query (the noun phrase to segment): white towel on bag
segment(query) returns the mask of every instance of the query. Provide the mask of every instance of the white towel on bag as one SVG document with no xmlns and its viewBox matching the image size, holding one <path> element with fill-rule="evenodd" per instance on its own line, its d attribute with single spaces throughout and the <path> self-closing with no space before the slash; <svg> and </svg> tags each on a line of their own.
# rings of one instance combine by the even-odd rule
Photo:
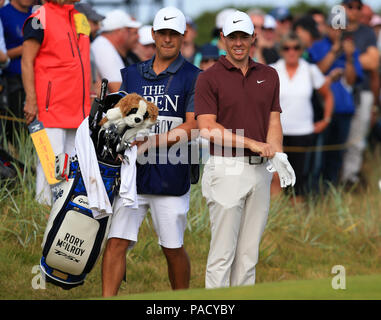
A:
<svg viewBox="0 0 381 320">
<path fill-rule="evenodd" d="M 101 176 L 94 146 L 90 134 L 88 119 L 86 118 L 81 124 L 77 130 L 75 141 L 75 146 L 79 164 L 81 171 L 88 198 L 89 206 L 95 219 L 100 219 L 113 213 L 113 209 L 111 205 Z M 121 182 L 119 194 L 115 196 L 114 203 L 114 213 L 122 206 L 134 208 L 138 208 L 136 181 L 136 171 L 137 145 L 130 149 L 126 149 L 124 155 L 129 159 L 124 161 L 121 166 Z"/>
<path fill-rule="evenodd" d="M 126 149 L 125 153 L 124 155 L 129 157 L 129 163 L 125 161 L 122 163 L 121 170 L 121 184 L 119 194 L 115 198 L 113 205 L 113 210 L 116 214 L 121 208 L 126 207 L 137 209 L 138 207 L 137 193 L 136 182 L 136 166 L 137 150 L 137 146 L 135 146 L 130 149 Z"/>
<path fill-rule="evenodd" d="M 112 214 L 112 208 L 101 176 L 96 154 L 95 149 L 90 134 L 88 119 L 88 116 L 77 129 L 75 140 L 75 146 L 80 168 L 87 194 L 89 205 L 95 219 L 99 219 Z"/>
<path fill-rule="evenodd" d="M 122 201 L 123 206 L 134 208 L 138 208 L 137 194 L 136 181 L 136 168 L 137 150 L 137 146 L 135 146 L 130 149 L 126 149 L 124 155 L 128 157 L 129 161 L 123 161 L 121 168 L 121 184 L 119 194 Z"/>
</svg>

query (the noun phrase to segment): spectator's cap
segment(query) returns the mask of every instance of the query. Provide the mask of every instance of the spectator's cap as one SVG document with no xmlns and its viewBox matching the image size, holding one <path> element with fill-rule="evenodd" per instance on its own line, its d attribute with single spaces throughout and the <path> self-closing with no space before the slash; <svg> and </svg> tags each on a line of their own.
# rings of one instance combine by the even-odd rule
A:
<svg viewBox="0 0 381 320">
<path fill-rule="evenodd" d="M 218 29 L 222 29 L 225 21 L 228 16 L 236 11 L 236 9 L 230 8 L 226 8 L 217 14 L 216 19 L 216 28 Z"/>
<path fill-rule="evenodd" d="M 276 21 L 274 17 L 268 14 L 266 16 L 265 14 L 263 28 L 266 29 L 276 29 L 277 23 L 276 25 Z"/>
<path fill-rule="evenodd" d="M 192 28 L 196 30 L 197 30 L 197 26 L 193 19 L 190 16 L 186 16 L 186 24 L 190 26 Z"/>
<path fill-rule="evenodd" d="M 153 30 L 155 31 L 165 29 L 170 29 L 178 32 L 183 35 L 186 29 L 186 20 L 184 14 L 178 9 L 174 7 L 171 6 L 160 9 L 155 16 L 153 23 Z"/>
<path fill-rule="evenodd" d="M 253 35 L 254 31 L 254 26 L 249 16 L 245 13 L 238 10 L 226 17 L 226 19 L 224 23 L 222 31 L 224 36 L 228 36 L 230 34 L 234 32 L 239 31 L 246 33 L 250 35 Z"/>
<path fill-rule="evenodd" d="M 348 4 L 352 2 L 360 2 L 358 3 L 363 4 L 362 1 L 362 0 L 342 0 L 342 4 Z"/>
<path fill-rule="evenodd" d="M 293 18 L 292 17 L 292 15 L 290 11 L 287 7 L 276 7 L 278 8 L 274 8 L 270 13 L 277 21 L 282 21 Z"/>
<path fill-rule="evenodd" d="M 141 27 L 141 23 L 137 21 L 132 19 L 130 15 L 123 11 L 119 9 L 116 9 L 107 13 L 105 18 L 101 23 L 101 27 L 100 32 L 105 32 L 123 28 L 127 27 L 130 28 L 137 28 Z"/>
<path fill-rule="evenodd" d="M 75 5 L 75 9 L 80 12 L 84 14 L 87 18 L 87 19 L 92 21 L 99 22 L 106 18 L 105 17 L 105 16 L 98 14 L 89 3 L 76 3 Z"/>
<path fill-rule="evenodd" d="M 376 15 L 373 15 L 371 20 L 369 24 L 371 27 L 380 26 L 381 24 L 381 16 L 374 14 Z"/>
<path fill-rule="evenodd" d="M 155 43 L 152 37 L 151 31 L 152 27 L 153 26 L 147 25 L 145 25 L 138 29 L 139 37 L 139 43 L 143 45 L 148 45 L 153 44 Z"/>
<path fill-rule="evenodd" d="M 218 47 L 212 44 L 208 43 L 201 47 L 199 51 L 202 57 L 202 60 L 215 59 L 216 61 L 219 57 L 219 51 Z"/>
</svg>

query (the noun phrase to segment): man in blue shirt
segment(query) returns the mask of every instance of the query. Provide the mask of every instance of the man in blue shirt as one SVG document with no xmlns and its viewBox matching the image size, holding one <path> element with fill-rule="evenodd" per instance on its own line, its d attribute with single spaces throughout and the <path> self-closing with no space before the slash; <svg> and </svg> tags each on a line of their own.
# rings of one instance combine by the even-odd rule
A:
<svg viewBox="0 0 381 320">
<path fill-rule="evenodd" d="M 23 105 L 25 98 L 25 94 L 22 83 L 21 74 L 21 59 L 23 38 L 22 29 L 25 21 L 32 11 L 33 0 L 12 0 L 12 1 L 0 9 L 0 17 L 4 30 L 4 37 L 7 50 L 7 54 L 11 60 L 7 68 L 4 69 L 3 72 L 7 82 L 8 101 L 9 113 L 6 114 L 12 117 L 23 118 Z M 9 123 L 8 121 L 6 130 L 8 139 L 13 139 L 13 131 L 17 130 L 17 126 L 13 130 L 11 121 Z"/>
<path fill-rule="evenodd" d="M 340 145 L 346 143 L 348 136 L 351 122 L 355 109 L 355 105 L 353 93 L 353 88 L 356 83 L 361 83 L 363 77 L 363 73 L 359 58 L 359 52 L 355 49 L 355 45 L 353 39 L 345 34 L 341 29 L 333 28 L 331 23 L 335 16 L 331 15 L 328 19 L 327 35 L 322 40 L 316 41 L 308 51 L 312 63 L 316 63 L 322 72 L 327 75 L 334 98 L 335 103 L 334 108 L 334 113 L 329 125 L 324 133 L 324 145 Z M 339 175 L 343 161 L 343 150 L 323 152 L 322 171 L 323 179 L 335 184 L 339 182 Z"/>
<path fill-rule="evenodd" d="M 360 86 L 356 86 L 356 109 L 351 122 L 351 126 L 348 141 L 348 149 L 344 155 L 342 175 L 341 178 L 346 184 L 353 185 L 362 182 L 362 186 L 365 182 L 361 173 L 364 152 L 366 145 L 366 140 L 370 127 L 370 120 L 373 107 L 376 107 L 379 103 L 380 82 L 378 72 L 380 56 L 377 46 L 377 39 L 373 30 L 368 26 L 361 23 L 363 3 L 362 0 L 342 0 L 347 19 L 347 26 L 346 30 L 353 38 L 356 48 L 359 52 L 359 58 L 364 74 L 364 79 Z"/>
<path fill-rule="evenodd" d="M 187 150 L 187 143 L 191 136 L 191 130 L 198 128 L 194 115 L 194 106 L 193 102 L 195 83 L 200 70 L 185 60 L 180 51 L 186 27 L 186 21 L 182 12 L 173 7 L 166 7 L 157 12 L 153 24 L 152 35 L 156 45 L 156 52 L 154 57 L 150 60 L 129 66 L 121 71 L 123 80 L 121 88 L 129 93 L 135 92 L 157 105 L 159 109 L 158 123 L 152 128 L 150 136 L 143 141 L 138 141 L 138 154 L 144 154 L 148 149 L 148 154 L 154 149 L 154 162 L 143 163 L 138 157 L 136 182 L 138 197 L 138 208 L 118 207 L 113 214 L 111 225 L 102 265 L 102 276 L 103 296 L 111 296 L 116 295 L 126 269 L 126 251 L 134 245 L 137 240 L 139 228 L 149 208 L 152 220 L 168 265 L 168 274 L 172 289 L 184 289 L 189 287 L 190 273 L 190 262 L 183 245 L 183 237 L 186 226 L 186 216 L 189 208 L 190 186 L 190 165 L 186 163 L 174 163 L 170 156 L 171 147 L 184 142 Z"/>
</svg>

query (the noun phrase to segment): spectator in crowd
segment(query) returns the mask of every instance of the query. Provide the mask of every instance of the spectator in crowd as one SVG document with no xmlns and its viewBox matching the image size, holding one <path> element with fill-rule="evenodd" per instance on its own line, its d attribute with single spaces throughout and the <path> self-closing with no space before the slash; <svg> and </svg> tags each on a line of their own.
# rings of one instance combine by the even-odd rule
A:
<svg viewBox="0 0 381 320">
<path fill-rule="evenodd" d="M 184 40 L 182 45 L 181 52 L 185 59 L 190 62 L 194 64 L 194 58 L 198 50 L 198 48 L 195 42 L 195 38 L 197 37 L 197 27 L 195 23 L 192 19 L 191 17 L 187 16 L 186 19 L 186 26 L 187 26 L 185 35 L 184 36 Z"/>
<path fill-rule="evenodd" d="M 343 36 L 347 36 L 353 38 L 356 48 L 360 54 L 359 60 L 364 71 L 364 79 L 360 86 L 356 88 L 355 92 L 357 103 L 355 113 L 351 121 L 351 126 L 348 141 L 348 148 L 345 153 L 344 157 L 342 177 L 343 182 L 349 185 L 359 183 L 363 159 L 363 154 L 366 144 L 366 137 L 369 131 L 371 112 L 373 106 L 377 105 L 378 101 L 380 87 L 379 70 L 380 56 L 377 47 L 377 40 L 374 32 L 370 27 L 360 23 L 361 15 L 361 11 L 363 4 L 361 0 L 342 0 L 348 20 L 347 28 Z"/>
<path fill-rule="evenodd" d="M 101 79 L 105 78 L 108 79 L 108 88 L 109 92 L 115 92 L 119 90 L 122 80 L 120 70 L 129 65 L 137 62 L 139 59 L 136 57 L 135 61 L 129 61 L 129 55 L 136 45 L 139 39 L 138 28 L 141 27 L 141 23 L 132 19 L 128 14 L 121 10 L 117 9 L 107 13 L 105 18 L 102 22 L 100 32 L 102 33 L 95 39 L 91 45 L 91 49 L 99 75 Z"/>
<path fill-rule="evenodd" d="M 75 9 L 85 15 L 90 25 L 90 40 L 91 42 L 95 39 L 100 28 L 100 24 L 101 22 L 105 17 L 97 12 L 89 3 L 76 3 L 75 5 Z"/>
<path fill-rule="evenodd" d="M 296 34 L 291 33 L 283 37 L 280 44 L 282 58 L 276 63 L 272 65 L 278 72 L 280 84 L 280 104 L 282 107 L 281 120 L 283 131 L 283 146 L 304 147 L 312 147 L 315 143 L 315 138 L 314 134 L 318 134 L 326 129 L 330 121 L 333 110 L 333 97 L 328 85 L 325 82 L 325 77 L 315 64 L 310 64 L 301 58 L 303 50 L 303 46 L 301 41 Z M 306 152 L 293 152 L 289 152 L 285 149 L 290 162 L 295 171 L 296 176 L 295 193 L 298 201 L 302 200 L 308 191 L 306 167 Z M 313 113 L 313 109 L 311 101 L 312 95 L 314 89 L 320 93 L 324 101 L 324 119 L 314 123 Z M 275 174 L 271 193 L 276 194 L 280 192 L 280 188 L 275 188 L 280 184 Z"/>
<path fill-rule="evenodd" d="M 260 37 L 265 20 L 265 15 L 266 15 L 264 11 L 260 9 L 254 8 L 251 9 L 247 11 L 247 13 L 249 16 L 254 26 L 257 38 L 258 37 Z M 257 40 L 256 38 L 255 43 Z"/>
<path fill-rule="evenodd" d="M 208 43 L 202 46 L 199 51 L 201 55 L 201 58 L 200 69 L 204 71 L 213 66 L 216 61 L 218 60 L 219 56 L 219 51 L 217 46 Z"/>
<path fill-rule="evenodd" d="M 315 19 L 310 15 L 304 15 L 297 19 L 293 24 L 293 28 L 298 37 L 301 39 L 304 49 L 302 56 L 306 61 L 310 62 L 311 60 L 308 49 L 312 46 L 315 41 L 319 40 L 321 36 Z M 323 133 L 317 133 L 315 136 L 315 146 L 318 149 L 314 152 L 306 154 L 305 172 L 309 172 L 308 180 L 309 190 L 313 191 L 318 189 L 322 155 L 321 150 L 317 150 L 323 145 Z M 314 114 L 314 122 L 321 120 L 323 116 L 322 100 L 318 93 L 315 89 L 312 96 L 312 103 Z"/>
<path fill-rule="evenodd" d="M 327 34 L 323 39 L 316 42 L 309 50 L 310 57 L 312 62 L 316 63 L 322 72 L 327 75 L 334 98 L 335 103 L 334 110 L 330 123 L 326 131 L 324 132 L 323 145 L 339 145 L 343 146 L 347 141 L 351 121 L 355 109 L 355 105 L 353 93 L 353 88 L 356 82 L 361 82 L 363 75 L 362 68 L 359 59 L 359 52 L 355 49 L 355 45 L 353 39 L 341 30 L 332 26 L 332 20 L 336 16 L 330 15 L 328 19 Z M 342 166 L 344 148 L 338 146 L 337 150 L 327 151 L 323 153 L 322 168 L 323 179 L 335 185 L 339 182 L 339 177 Z"/>
<path fill-rule="evenodd" d="M 377 46 L 379 50 L 380 54 L 381 52 L 381 16 L 379 15 L 373 15 L 373 16 L 370 22 L 370 25 L 373 29 L 376 35 L 377 41 Z"/>
<path fill-rule="evenodd" d="M 304 15 L 295 21 L 293 25 L 293 29 L 296 34 L 300 39 L 305 49 L 302 56 L 305 60 L 310 61 L 308 54 L 308 50 L 316 40 L 319 40 L 321 36 L 319 32 L 317 24 L 311 15 Z"/>
<path fill-rule="evenodd" d="M 326 34 L 327 30 L 326 20 L 327 18 L 325 12 L 318 8 L 312 8 L 307 11 L 308 16 L 309 15 L 312 16 L 312 17 L 315 21 L 317 25 L 318 30 L 321 36 L 323 36 Z"/>
<path fill-rule="evenodd" d="M 96 12 L 93 8 L 89 3 L 75 3 L 75 9 L 79 12 L 83 13 L 86 17 L 89 23 L 90 27 L 90 42 L 93 42 L 96 37 L 98 32 L 100 28 L 100 23 L 105 17 Z M 91 105 L 94 98 L 98 96 L 97 94 L 100 90 L 101 84 L 101 80 L 97 71 L 95 60 L 95 58 L 92 52 L 90 52 L 91 74 L 91 80 L 92 78 L 91 87 Z"/>
<path fill-rule="evenodd" d="M 4 37 L 3 28 L 1 20 L 0 21 L 0 76 L 2 73 L 2 69 L 6 68 L 8 65 L 10 61 L 10 59 L 7 54 L 7 51 Z M 2 85 L 3 87 L 3 84 Z"/>
<path fill-rule="evenodd" d="M 5 41 L 4 39 L 3 28 L 1 20 L 0 21 L 0 75 L 1 73 L 1 69 L 5 68 L 9 63 L 10 62 L 10 58 L 7 55 L 7 51 Z"/>
<path fill-rule="evenodd" d="M 19 118 L 23 118 L 23 105 L 25 98 L 25 93 L 22 82 L 21 73 L 21 61 L 23 37 L 22 30 L 24 23 L 32 11 L 33 0 L 13 0 L 6 5 L 0 8 L 0 17 L 4 30 L 4 35 L 7 51 L 7 56 L 11 59 L 9 65 L 3 70 L 6 81 L 7 93 L 7 99 L 8 109 L 5 114 L 7 116 Z M 6 126 L 6 130 L 8 141 L 12 141 L 14 138 L 14 132 L 19 130 L 19 125 L 15 122 L 11 121 L 7 121 Z"/>
<path fill-rule="evenodd" d="M 74 145 L 76 129 L 89 113 L 90 109 L 90 27 L 85 16 L 74 9 L 74 3 L 79 0 L 49 0 L 28 18 L 23 29 L 24 37 L 22 63 L 21 61 L 23 83 L 26 91 L 26 97 L 24 111 L 27 124 L 31 123 L 36 117 L 43 123 L 55 154 L 66 153 L 70 156 L 74 154 Z M 41 203 L 52 205 L 52 194 L 43 172 L 41 163 L 38 162 L 36 173 L 36 198 Z"/>
<path fill-rule="evenodd" d="M 102 265 L 102 274 L 103 296 L 116 295 L 126 269 L 126 251 L 132 247 L 138 239 L 139 228 L 149 208 L 159 242 L 167 261 L 169 278 L 172 289 L 185 289 L 189 287 L 190 275 L 190 262 L 183 243 L 183 237 L 187 222 L 187 212 L 189 208 L 190 182 L 190 165 L 186 163 L 172 164 L 167 147 L 173 145 L 177 142 L 187 145 L 192 129 L 198 128 L 194 115 L 194 104 L 193 100 L 195 83 L 200 70 L 185 60 L 180 51 L 186 27 L 186 19 L 181 11 L 173 7 L 164 7 L 156 13 L 153 23 L 152 36 L 156 44 L 156 54 L 151 60 L 132 65 L 122 70 L 123 82 L 121 89 L 127 92 L 135 92 L 143 96 L 150 101 L 158 101 L 163 102 L 159 111 L 159 120 L 158 125 L 153 127 L 150 136 L 144 141 L 138 141 L 138 154 L 143 153 L 150 148 L 155 156 L 156 163 L 139 163 L 138 157 L 136 179 L 138 198 L 138 209 L 119 206 L 116 198 L 115 212 L 112 217 L 111 225 Z M 175 102 L 172 106 L 170 101 Z M 168 108 L 163 107 L 168 104 Z"/>
<path fill-rule="evenodd" d="M 3 111 L 6 106 L 7 96 L 6 98 L 5 87 L 5 79 L 2 74 L 2 69 L 6 68 L 8 65 L 10 61 L 10 59 L 7 55 L 7 51 L 5 41 L 4 39 L 3 28 L 1 20 L 0 21 L 0 113 Z M 0 125 L 0 132 L 3 132 L 2 123 L 3 123 L 1 120 Z"/>
<path fill-rule="evenodd" d="M 274 63 L 279 60 L 280 56 L 279 55 L 279 49 L 276 40 L 277 39 L 276 32 L 276 20 L 270 15 L 265 15 L 263 26 L 261 27 L 262 31 L 257 35 L 257 39 L 254 44 L 254 49 L 250 56 L 256 61 L 260 63 L 266 64 L 270 64 Z"/>
<path fill-rule="evenodd" d="M 363 24 L 369 26 L 373 15 L 374 15 L 374 13 L 372 9 L 369 5 L 365 4 L 363 4 L 361 10 L 361 16 L 359 21 Z"/>
<path fill-rule="evenodd" d="M 218 47 L 219 51 L 219 55 L 225 55 L 226 53 L 223 41 L 220 38 L 220 33 L 222 29 L 223 25 L 224 22 L 227 16 L 232 13 L 236 10 L 232 8 L 226 8 L 219 12 L 216 16 L 215 22 L 215 26 L 212 32 L 212 40 L 210 43 Z M 201 55 L 198 51 L 195 56 L 193 62 L 195 66 L 200 67 L 201 59 Z"/>
<path fill-rule="evenodd" d="M 141 61 L 145 61 L 151 59 L 155 53 L 155 43 L 152 37 L 151 30 L 152 32 L 152 26 L 150 25 L 147 25 L 140 27 L 138 31 L 139 39 L 138 43 L 133 51 L 137 55 L 140 60 Z"/>
<path fill-rule="evenodd" d="M 270 11 L 270 15 L 271 15 L 276 19 L 277 23 L 276 31 L 277 35 L 277 41 L 280 41 L 284 35 L 288 34 L 292 31 L 293 17 L 290 11 L 287 7 L 277 7 Z"/>
</svg>

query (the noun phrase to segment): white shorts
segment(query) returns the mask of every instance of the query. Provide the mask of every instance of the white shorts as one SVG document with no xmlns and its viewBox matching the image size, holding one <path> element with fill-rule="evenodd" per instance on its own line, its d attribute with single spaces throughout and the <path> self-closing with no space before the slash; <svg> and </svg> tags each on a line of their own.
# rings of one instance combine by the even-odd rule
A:
<svg viewBox="0 0 381 320">
<path fill-rule="evenodd" d="M 153 223 L 158 239 L 159 245 L 166 248 L 178 248 L 182 247 L 184 234 L 187 222 L 187 213 L 189 209 L 190 189 L 186 194 L 179 196 L 145 195 L 138 195 L 138 209 L 121 206 L 118 209 L 112 216 L 110 230 L 108 238 L 119 238 L 131 241 L 129 248 L 130 249 L 134 246 L 138 239 L 138 234 L 140 226 L 146 215 L 148 209 L 151 209 L 151 215 Z M 117 195 L 114 204 L 120 199 Z"/>
</svg>

